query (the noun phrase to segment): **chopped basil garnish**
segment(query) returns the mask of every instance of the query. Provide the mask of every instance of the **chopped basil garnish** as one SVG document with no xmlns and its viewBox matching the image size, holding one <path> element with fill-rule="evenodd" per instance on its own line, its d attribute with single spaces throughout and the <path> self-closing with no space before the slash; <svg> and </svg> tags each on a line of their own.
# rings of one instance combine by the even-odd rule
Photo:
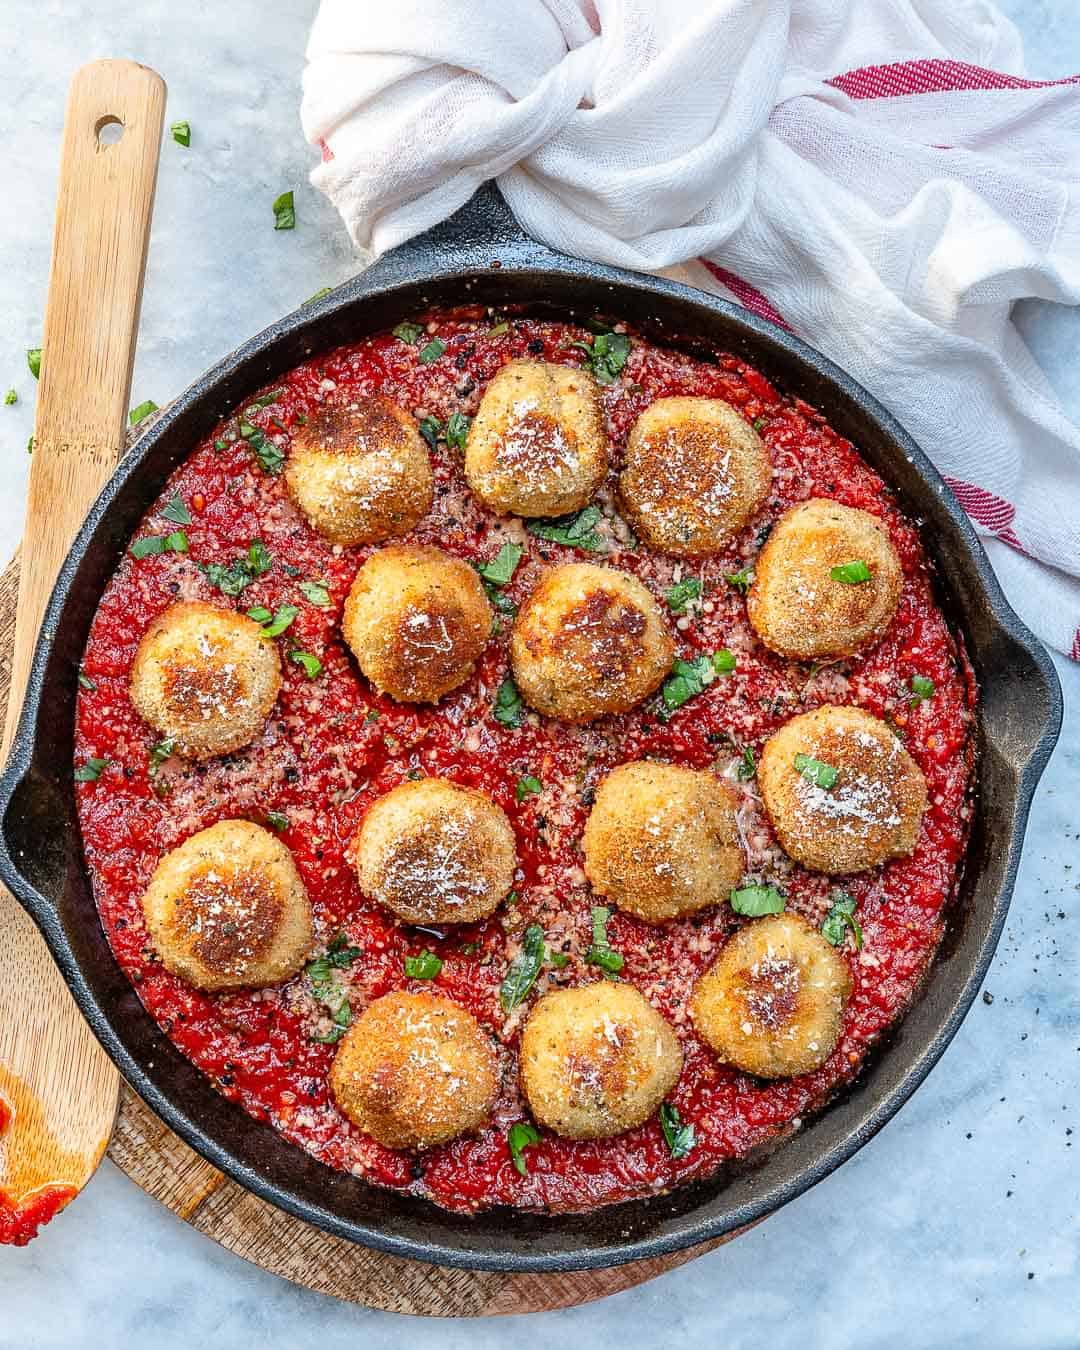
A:
<svg viewBox="0 0 1080 1350">
<path fill-rule="evenodd" d="M 299 583 L 299 588 L 304 597 L 315 606 L 322 608 L 328 607 L 330 603 L 330 595 L 326 586 L 321 582 L 306 580 Z"/>
<path fill-rule="evenodd" d="M 547 959 L 550 964 L 557 969 L 564 969 L 569 963 L 570 958 L 567 954 L 560 952 L 547 951 Z"/>
<path fill-rule="evenodd" d="M 256 539 L 249 544 L 248 557 L 248 565 L 255 576 L 261 575 L 268 571 L 272 565 L 272 558 L 264 543 L 260 540 Z"/>
<path fill-rule="evenodd" d="M 347 968 L 360 954 L 360 948 L 348 945 L 348 937 L 343 931 L 339 931 L 328 945 L 326 960 L 331 967 L 338 968 Z"/>
<path fill-rule="evenodd" d="M 263 626 L 263 636 L 267 638 L 274 638 L 285 632 L 299 613 L 297 606 L 285 605 L 279 608 L 272 616 L 270 611 L 262 606 L 256 606 L 246 612 L 248 616 Z"/>
<path fill-rule="evenodd" d="M 723 648 L 713 654 L 712 661 L 714 668 L 718 674 L 729 674 L 735 671 L 737 666 L 737 658 L 729 649 Z"/>
<path fill-rule="evenodd" d="M 422 364 L 429 364 L 439 359 L 444 353 L 446 349 L 446 343 L 440 338 L 436 336 L 429 341 L 419 352 L 418 359 Z"/>
<path fill-rule="evenodd" d="M 516 784 L 515 793 L 516 800 L 520 803 L 531 796 L 540 794 L 543 787 L 541 780 L 531 775 L 527 775 L 520 778 Z"/>
<path fill-rule="evenodd" d="M 18 400 L 18 396 L 17 392 L 14 388 L 10 388 L 6 393 L 4 397 L 4 401 L 5 405 L 10 406 L 16 404 Z"/>
<path fill-rule="evenodd" d="M 597 965 L 610 977 L 614 977 L 622 970 L 624 963 L 623 955 L 611 948 L 607 936 L 607 925 L 611 910 L 604 906 L 595 906 L 591 908 L 592 930 L 592 943 L 583 955 L 587 963 Z"/>
<path fill-rule="evenodd" d="M 137 425 L 152 413 L 158 410 L 158 405 L 152 400 L 147 400 L 134 407 L 129 412 L 129 423 L 133 426 Z"/>
<path fill-rule="evenodd" d="M 853 561 L 831 568 L 830 575 L 833 580 L 844 584 L 853 585 L 866 583 L 872 580 L 872 575 L 869 568 L 863 560 L 853 560 Z"/>
<path fill-rule="evenodd" d="M 86 760 L 84 764 L 76 768 L 73 775 L 76 782 L 88 782 L 97 781 L 110 761 L 105 758 L 97 758 L 91 757 Z"/>
<path fill-rule="evenodd" d="M 501 335 L 509 331 L 510 326 L 509 322 L 505 320 L 501 320 L 488 330 L 488 336 L 493 337 Z"/>
<path fill-rule="evenodd" d="M 278 196 L 273 203 L 274 225 L 274 230 L 291 230 L 295 228 L 296 220 L 294 202 L 294 192 L 290 190 Z"/>
<path fill-rule="evenodd" d="M 809 781 L 824 790 L 828 790 L 835 786 L 838 776 L 837 768 L 805 754 L 801 753 L 795 755 L 794 764 L 796 771 Z"/>
<path fill-rule="evenodd" d="M 669 607 L 674 614 L 683 614 L 690 602 L 699 598 L 702 593 L 702 584 L 700 580 L 694 577 L 687 577 L 671 586 L 665 593 L 665 598 Z"/>
<path fill-rule="evenodd" d="M 278 388 L 258 397 L 253 400 L 253 407 L 264 408 L 271 406 L 280 400 L 281 397 L 285 392 L 284 388 Z"/>
<path fill-rule="evenodd" d="M 169 552 L 188 553 L 188 541 L 186 533 L 182 530 L 177 530 L 166 536 L 145 536 L 131 543 L 131 554 L 137 560 L 150 556 L 160 555 Z"/>
<path fill-rule="evenodd" d="M 30 370 L 35 379 L 40 378 L 40 372 L 42 356 L 42 348 L 27 349 L 27 362 Z"/>
<path fill-rule="evenodd" d="M 398 324 L 392 331 L 392 335 L 407 344 L 413 345 L 423 333 L 423 328 L 419 325 L 408 321 Z"/>
<path fill-rule="evenodd" d="M 753 579 L 754 573 L 752 566 L 748 566 L 738 571 L 725 575 L 725 580 L 741 594 L 746 594 Z"/>
<path fill-rule="evenodd" d="M 755 755 L 752 747 L 746 746 L 743 751 L 741 759 L 737 769 L 737 776 L 740 781 L 748 781 L 754 777 L 757 768 Z"/>
<path fill-rule="evenodd" d="M 97 683 L 80 669 L 77 676 L 79 685 L 84 689 L 90 692 L 97 691 Z"/>
<path fill-rule="evenodd" d="M 935 690 L 935 683 L 928 677 L 916 675 L 911 678 L 910 685 L 910 694 L 908 698 L 908 705 L 913 708 L 933 697 Z"/>
<path fill-rule="evenodd" d="M 493 711 L 496 721 L 507 727 L 514 728 L 521 726 L 525 716 L 525 706 L 514 680 L 508 676 L 502 681 L 497 692 Z"/>
<path fill-rule="evenodd" d="M 166 738 L 152 746 L 149 755 L 150 773 L 154 773 L 160 765 L 172 757 L 175 752 L 175 738 Z"/>
<path fill-rule="evenodd" d="M 524 1154 L 524 1148 L 538 1144 L 541 1140 L 541 1136 L 533 1124 L 523 1121 L 514 1123 L 510 1128 L 507 1137 L 508 1146 L 512 1162 L 516 1170 L 524 1177 L 527 1173 L 527 1164 Z"/>
<path fill-rule="evenodd" d="M 339 933 L 328 946 L 327 954 L 310 962 L 305 968 L 315 998 L 325 1006 L 331 1016 L 333 1025 L 327 1034 L 315 1033 L 312 1038 L 320 1043 L 331 1044 L 339 1040 L 352 1021 L 351 1008 L 348 1001 L 346 988 L 333 979 L 332 970 L 346 968 L 360 953 L 358 948 L 347 946 L 347 939 L 344 933 Z"/>
<path fill-rule="evenodd" d="M 332 287 L 323 287 L 305 300 L 303 304 L 308 304 L 315 303 L 331 293 Z"/>
<path fill-rule="evenodd" d="M 678 1109 L 673 1103 L 663 1102 L 659 1110 L 659 1119 L 663 1135 L 673 1160 L 680 1160 L 689 1154 L 697 1142 L 694 1128 L 691 1123 L 683 1123 Z"/>
<path fill-rule="evenodd" d="M 464 449 L 471 419 L 460 412 L 456 412 L 450 415 L 446 425 L 446 440 L 449 448 Z"/>
<path fill-rule="evenodd" d="M 767 420 L 764 416 L 760 416 L 752 421 L 752 426 L 755 431 L 760 434 L 764 429 Z"/>
<path fill-rule="evenodd" d="M 625 366 L 630 350 L 631 345 L 629 337 L 624 334 L 609 332 L 600 332 L 595 335 L 591 344 L 578 341 L 571 343 L 571 347 L 578 348 L 584 352 L 588 364 L 598 382 L 602 384 L 612 384 Z"/>
<path fill-rule="evenodd" d="M 289 659 L 300 665 L 309 679 L 314 680 L 322 672 L 322 662 L 315 656 L 301 650 L 293 650 L 289 655 Z"/>
<path fill-rule="evenodd" d="M 861 926 L 854 916 L 857 901 L 849 893 L 835 888 L 830 894 L 831 907 L 821 927 L 822 934 L 835 948 L 843 943 L 846 930 L 850 928 L 856 952 L 861 950 L 863 939 Z"/>
<path fill-rule="evenodd" d="M 515 571 L 525 551 L 521 546 L 511 541 L 504 542 L 495 558 L 485 562 L 476 564 L 476 569 L 484 581 L 498 587 L 505 586 L 511 581 Z"/>
<path fill-rule="evenodd" d="M 192 517 L 187 507 L 178 494 L 174 494 L 160 513 L 163 518 L 182 526 L 192 525 Z"/>
<path fill-rule="evenodd" d="M 697 696 L 721 674 L 730 674 L 735 668 L 735 658 L 727 649 L 723 649 L 712 657 L 700 655 L 688 662 L 677 658 L 673 663 L 671 675 L 664 681 L 661 692 L 665 709 L 670 712 L 676 710 L 693 697 Z"/>
<path fill-rule="evenodd" d="M 501 613 L 515 615 L 518 609 L 508 596 L 503 595 L 500 588 L 508 584 L 512 578 L 518 564 L 525 551 L 522 547 L 510 541 L 505 541 L 495 558 L 485 562 L 473 564 L 481 578 L 490 603 Z"/>
<path fill-rule="evenodd" d="M 510 964 L 500 989 L 500 1003 L 504 1013 L 508 1014 L 522 1002 L 531 989 L 542 967 L 545 951 L 545 935 L 541 925 L 531 924 L 525 930 L 522 948 Z"/>
<path fill-rule="evenodd" d="M 532 520 L 527 522 L 527 530 L 536 537 L 587 551 L 606 552 L 606 545 L 601 535 L 596 532 L 595 527 L 601 518 L 602 512 L 597 505 L 589 505 L 577 513 L 551 520 Z"/>
<path fill-rule="evenodd" d="M 180 145 L 186 148 L 190 147 L 191 139 L 191 130 L 189 122 L 185 121 L 178 121 L 171 124 L 170 131 L 173 140 Z"/>
<path fill-rule="evenodd" d="M 754 884 L 733 890 L 730 894 L 730 905 L 736 913 L 749 917 L 759 917 L 784 911 L 786 902 L 784 897 L 774 885 Z"/>
<path fill-rule="evenodd" d="M 409 978 L 426 980 L 435 978 L 441 971 L 443 964 L 442 960 L 433 952 L 426 948 L 418 955 L 404 957 L 404 964 L 405 973 Z"/>
<path fill-rule="evenodd" d="M 268 474 L 275 475 L 280 473 L 285 463 L 285 453 L 261 429 L 242 419 L 239 424 L 240 435 L 252 449 L 261 468 Z"/>
<path fill-rule="evenodd" d="M 346 998 L 332 1015 L 332 1020 L 334 1024 L 328 1034 L 313 1033 L 312 1038 L 316 1042 L 324 1044 L 334 1044 L 340 1039 L 351 1024 L 352 1018 L 351 1007 Z"/>
<path fill-rule="evenodd" d="M 268 826 L 278 832 L 282 832 L 288 827 L 289 823 L 288 817 L 285 813 L 271 810 L 266 812 L 265 820 Z"/>
<path fill-rule="evenodd" d="M 217 587 L 223 594 L 235 598 L 257 577 L 268 571 L 272 565 L 272 559 L 265 545 L 258 539 L 250 543 L 247 556 L 225 565 L 219 563 L 199 564 L 211 585 Z"/>
<path fill-rule="evenodd" d="M 420 434 L 427 443 L 432 451 L 436 451 L 439 438 L 443 431 L 443 425 L 439 419 L 429 416 L 422 419 L 419 425 Z"/>
</svg>

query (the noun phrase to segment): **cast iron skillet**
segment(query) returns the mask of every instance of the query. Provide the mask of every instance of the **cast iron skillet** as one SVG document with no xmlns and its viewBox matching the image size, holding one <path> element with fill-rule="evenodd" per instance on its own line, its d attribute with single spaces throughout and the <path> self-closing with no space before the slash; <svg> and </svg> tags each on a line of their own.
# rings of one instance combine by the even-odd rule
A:
<svg viewBox="0 0 1080 1350">
<path fill-rule="evenodd" d="M 931 464 L 896 421 L 857 384 L 808 345 L 733 305 L 672 282 L 568 258 L 525 238 L 490 187 L 447 222 L 389 255 L 372 269 L 252 339 L 187 390 L 141 437 L 91 510 L 59 577 L 43 627 L 12 759 L 0 783 L 0 875 L 38 924 L 83 1013 L 128 1082 L 176 1132 L 207 1159 L 255 1194 L 333 1233 L 399 1255 L 465 1268 L 528 1272 L 607 1266 L 667 1253 L 719 1236 L 768 1214 L 817 1182 L 852 1155 L 897 1111 L 943 1053 L 981 985 L 1005 920 L 1032 794 L 1058 735 L 1062 698 L 1051 660 L 1007 604 L 968 520 Z M 552 315 L 611 313 L 638 324 L 653 338 L 698 334 L 745 358 L 782 388 L 815 404 L 897 492 L 937 565 L 941 604 L 967 643 L 980 688 L 978 787 L 966 868 L 945 941 L 917 1002 L 860 1080 L 783 1146 L 673 1193 L 577 1215 L 546 1217 L 502 1209 L 467 1218 L 333 1171 L 220 1097 L 152 1021 L 113 957 L 99 922 L 82 856 L 72 779 L 76 673 L 96 605 L 140 517 L 196 442 L 248 395 L 317 352 L 393 325 L 428 304 L 454 306 L 470 301 L 496 306 L 519 303 Z"/>
</svg>

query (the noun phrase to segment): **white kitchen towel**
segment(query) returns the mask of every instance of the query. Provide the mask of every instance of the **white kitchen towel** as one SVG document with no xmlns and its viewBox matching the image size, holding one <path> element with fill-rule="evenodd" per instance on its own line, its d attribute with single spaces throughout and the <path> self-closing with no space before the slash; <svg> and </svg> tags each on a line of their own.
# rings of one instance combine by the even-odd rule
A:
<svg viewBox="0 0 1080 1350">
<path fill-rule="evenodd" d="M 1030 296 L 1076 304 L 1080 290 L 1080 79 L 1044 83 L 1024 78 L 1020 36 L 987 0 L 392 0 L 388 3 L 323 0 L 309 42 L 302 115 L 305 133 L 323 152 L 312 181 L 333 200 L 366 261 L 451 214 L 484 181 L 494 177 L 522 226 L 537 238 L 571 254 L 646 271 L 689 262 L 694 280 L 786 324 L 860 380 L 898 417 L 939 466 L 984 537 L 1009 597 L 1036 633 L 1080 660 L 1080 441 L 1009 317 L 1013 301 Z"/>
</svg>

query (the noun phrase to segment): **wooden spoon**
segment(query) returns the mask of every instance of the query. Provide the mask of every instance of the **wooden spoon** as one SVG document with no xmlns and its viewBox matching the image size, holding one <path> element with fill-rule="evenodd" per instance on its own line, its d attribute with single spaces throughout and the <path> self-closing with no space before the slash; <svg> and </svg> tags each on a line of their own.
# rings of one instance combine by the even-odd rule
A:
<svg viewBox="0 0 1080 1350">
<path fill-rule="evenodd" d="M 58 570 L 88 509 L 112 471 L 122 451 L 165 103 L 165 84 L 155 72 L 129 61 L 105 60 L 82 67 L 72 81 L 67 105 L 24 537 L 10 695 L 0 758 L 6 758 L 13 741 L 38 632 Z M 10 895 L 0 887 L 0 1242 L 25 1242 L 90 1179 L 108 1142 L 117 1108 L 119 1076 L 81 1016 L 34 925 Z"/>
</svg>

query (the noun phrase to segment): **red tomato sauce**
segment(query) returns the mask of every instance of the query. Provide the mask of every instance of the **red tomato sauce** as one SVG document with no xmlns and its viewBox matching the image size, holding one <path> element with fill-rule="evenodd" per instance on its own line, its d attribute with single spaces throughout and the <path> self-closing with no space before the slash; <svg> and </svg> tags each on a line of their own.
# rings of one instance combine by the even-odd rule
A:
<svg viewBox="0 0 1080 1350">
<path fill-rule="evenodd" d="M 0 1245 L 24 1246 L 37 1236 L 39 1229 L 50 1221 L 78 1193 L 74 1187 L 61 1185 L 50 1185 L 42 1188 L 18 1203 L 0 1189 Z"/>
<path fill-rule="evenodd" d="M 738 664 L 664 721 L 657 697 L 629 714 L 576 729 L 530 715 L 518 729 L 493 718 L 494 695 L 508 671 L 509 617 L 503 615 L 473 678 L 433 709 L 376 698 L 340 640 L 339 619 L 350 582 L 371 548 L 335 549 L 312 531 L 289 501 L 281 477 L 262 471 L 234 416 L 222 422 L 174 473 L 138 532 L 165 536 L 177 527 L 160 513 L 176 494 L 189 510 L 188 552 L 124 559 L 101 600 L 86 649 L 77 718 L 76 761 L 108 760 L 98 780 L 77 784 L 83 843 L 105 933 L 150 1015 L 226 1097 L 329 1165 L 462 1211 L 503 1204 L 553 1211 L 586 1208 L 670 1188 L 789 1133 L 859 1071 L 870 1048 L 908 1007 L 941 939 L 966 839 L 975 693 L 969 667 L 934 598 L 932 574 L 916 530 L 881 480 L 813 408 L 785 396 L 743 361 L 722 352 L 695 358 L 636 339 L 620 377 L 602 389 L 614 463 L 597 528 L 605 553 L 586 553 L 542 540 L 481 507 L 465 489 L 460 450 L 436 446 L 436 505 L 411 536 L 472 561 L 491 560 L 508 537 L 529 547 L 504 595 L 520 605 L 547 564 L 583 557 L 635 572 L 658 595 L 689 574 L 703 582 L 703 600 L 676 622 L 680 657 L 731 649 Z M 913 856 L 845 881 L 865 937 L 861 952 L 845 941 L 854 987 L 837 1049 L 817 1073 L 762 1082 L 721 1063 L 694 1034 L 687 1011 L 691 986 L 741 920 L 727 906 L 657 928 L 613 912 L 607 938 L 626 960 L 622 971 L 676 1027 L 686 1064 L 671 1099 L 697 1138 L 687 1157 L 673 1161 L 656 1118 L 616 1139 L 577 1142 L 548 1135 L 527 1150 L 525 1177 L 511 1163 L 506 1130 L 527 1115 L 517 1087 L 517 1045 L 524 1014 L 543 990 L 599 977 L 582 957 L 590 941 L 590 894 L 581 865 L 580 839 L 595 785 L 616 764 L 648 755 L 727 774 L 744 792 L 740 818 L 751 877 L 781 885 L 789 907 L 820 925 L 836 881 L 795 868 L 778 850 L 752 781 L 735 774 L 784 721 L 825 702 L 856 703 L 891 722 L 926 776 L 930 802 Z M 315 1040 L 329 1025 L 304 973 L 277 989 L 214 996 L 195 990 L 165 971 L 149 946 L 139 899 L 159 858 L 198 829 L 238 816 L 264 823 L 279 812 L 325 944 L 342 931 L 361 954 L 345 972 L 353 1016 L 386 991 L 431 984 L 472 1011 L 498 1042 L 504 1087 L 489 1128 L 416 1157 L 382 1148 L 338 1112 L 326 1082 L 335 1047 Z M 210 765 L 150 764 L 156 733 L 133 712 L 127 682 L 136 647 L 150 620 L 178 599 L 301 610 L 282 642 L 320 657 L 323 672 L 313 680 L 287 658 L 278 708 L 253 746 Z M 900 609 L 885 638 L 858 656 L 820 669 L 783 660 L 764 649 L 748 626 L 743 595 L 724 578 L 751 563 L 779 513 L 814 494 L 878 514 L 889 530 L 905 569 Z M 654 398 L 674 394 L 720 397 L 756 423 L 773 456 L 775 476 L 769 501 L 727 555 L 683 566 L 640 548 L 616 512 L 612 488 L 630 425 Z M 516 830 L 520 867 L 515 900 L 478 925 L 425 931 L 399 926 L 360 893 L 349 844 L 371 801 L 409 777 L 437 774 L 485 791 L 507 812 Z M 587 330 L 566 324 L 463 310 L 426 316 L 426 335 L 412 344 L 385 333 L 313 358 L 264 391 L 273 399 L 237 411 L 284 451 L 294 427 L 321 401 L 383 392 L 420 418 L 475 414 L 485 382 L 512 356 L 580 364 Z M 569 956 L 564 969 L 546 969 L 527 1000 L 507 1019 L 498 988 L 530 922 L 543 925 L 550 949 Z M 234 601 L 222 596 L 197 566 L 241 557 L 259 539 L 274 560 Z M 409 981 L 402 960 L 428 947 L 445 963 L 434 982 Z M 933 680 L 933 697 L 911 707 L 910 680 L 916 674 Z M 299 587 L 307 579 L 325 584 L 330 605 L 312 604 Z M 515 786 L 527 774 L 542 780 L 543 790 L 518 802 Z M 436 333 L 446 350 L 426 363 L 418 354 Z"/>
</svg>

